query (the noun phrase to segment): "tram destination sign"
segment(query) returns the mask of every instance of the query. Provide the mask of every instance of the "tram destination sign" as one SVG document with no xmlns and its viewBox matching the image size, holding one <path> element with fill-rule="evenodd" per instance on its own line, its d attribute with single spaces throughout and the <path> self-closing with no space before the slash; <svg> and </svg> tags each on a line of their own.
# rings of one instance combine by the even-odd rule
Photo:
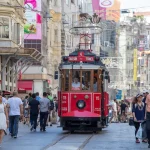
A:
<svg viewBox="0 0 150 150">
<path fill-rule="evenodd" d="M 86 56 L 85 57 L 84 52 L 80 52 L 79 51 L 78 56 L 69 56 L 68 59 L 69 62 L 81 62 L 79 61 L 86 62 L 94 62 L 94 57 L 92 56 Z"/>
<path fill-rule="evenodd" d="M 69 62 L 81 62 L 79 61 L 88 62 L 93 62 L 94 61 L 94 57 L 90 57 L 82 56 L 84 57 L 74 56 L 69 56 L 68 58 Z"/>
</svg>

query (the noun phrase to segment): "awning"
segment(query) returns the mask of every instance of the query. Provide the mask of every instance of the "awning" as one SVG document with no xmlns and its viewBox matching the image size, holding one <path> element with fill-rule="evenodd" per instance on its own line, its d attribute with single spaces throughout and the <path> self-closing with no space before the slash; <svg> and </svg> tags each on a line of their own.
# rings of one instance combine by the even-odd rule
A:
<svg viewBox="0 0 150 150">
<path fill-rule="evenodd" d="M 5 95 L 10 95 L 12 94 L 8 91 L 3 91 L 1 92 Z"/>
<path fill-rule="evenodd" d="M 33 87 L 33 81 L 28 81 L 26 80 L 22 81 L 24 80 L 19 80 L 18 83 L 18 91 L 32 91 Z"/>
</svg>

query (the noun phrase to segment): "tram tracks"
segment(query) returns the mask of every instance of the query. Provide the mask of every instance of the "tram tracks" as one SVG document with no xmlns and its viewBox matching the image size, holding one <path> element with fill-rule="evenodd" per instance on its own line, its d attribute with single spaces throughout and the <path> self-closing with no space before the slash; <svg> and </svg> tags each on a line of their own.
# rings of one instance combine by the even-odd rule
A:
<svg viewBox="0 0 150 150">
<path fill-rule="evenodd" d="M 80 147 L 76 150 L 83 150 L 83 148 L 87 145 L 94 135 L 93 133 L 92 135 L 91 135 L 84 141 L 82 145 L 80 145 Z"/>
<path fill-rule="evenodd" d="M 56 140 L 52 143 L 41 149 L 42 150 L 49 150 L 47 149 L 51 148 L 57 144 L 61 141 L 68 137 L 68 136 L 72 134 L 70 133 L 67 134 L 63 136 L 62 136 Z M 87 137 L 84 141 L 77 149 L 78 150 L 83 150 L 84 148 L 89 142 L 93 137 L 95 135 L 93 132 L 93 134 Z"/>
<path fill-rule="evenodd" d="M 62 136 L 55 141 L 48 145 L 42 149 L 40 150 L 47 150 L 49 148 L 54 146 L 62 140 L 69 136 L 71 134 L 69 133 L 67 134 L 63 136 Z"/>
</svg>

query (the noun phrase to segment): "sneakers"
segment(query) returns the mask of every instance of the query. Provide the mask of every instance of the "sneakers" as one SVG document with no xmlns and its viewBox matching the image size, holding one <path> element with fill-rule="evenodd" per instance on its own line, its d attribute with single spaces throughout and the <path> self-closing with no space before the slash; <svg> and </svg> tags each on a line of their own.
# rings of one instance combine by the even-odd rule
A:
<svg viewBox="0 0 150 150">
<path fill-rule="evenodd" d="M 14 139 L 18 138 L 16 137 L 18 136 L 13 136 Z"/>
<path fill-rule="evenodd" d="M 146 139 L 141 141 L 144 143 L 147 143 L 148 141 Z"/>
<path fill-rule="evenodd" d="M 33 132 L 36 132 L 36 129 L 33 129 Z"/>
<path fill-rule="evenodd" d="M 136 139 L 136 143 L 140 143 L 139 139 Z"/>
<path fill-rule="evenodd" d="M 30 131 L 32 131 L 34 127 L 33 128 L 33 124 L 30 129 Z"/>
</svg>

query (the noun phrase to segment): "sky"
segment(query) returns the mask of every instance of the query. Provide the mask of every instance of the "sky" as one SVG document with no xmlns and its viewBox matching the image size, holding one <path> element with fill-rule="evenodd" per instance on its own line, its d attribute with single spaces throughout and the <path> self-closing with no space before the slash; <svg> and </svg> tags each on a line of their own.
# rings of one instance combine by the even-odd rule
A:
<svg viewBox="0 0 150 150">
<path fill-rule="evenodd" d="M 120 0 L 121 2 L 121 9 L 131 8 L 135 8 L 149 6 L 149 10 L 150 8 L 150 0 Z"/>
</svg>

